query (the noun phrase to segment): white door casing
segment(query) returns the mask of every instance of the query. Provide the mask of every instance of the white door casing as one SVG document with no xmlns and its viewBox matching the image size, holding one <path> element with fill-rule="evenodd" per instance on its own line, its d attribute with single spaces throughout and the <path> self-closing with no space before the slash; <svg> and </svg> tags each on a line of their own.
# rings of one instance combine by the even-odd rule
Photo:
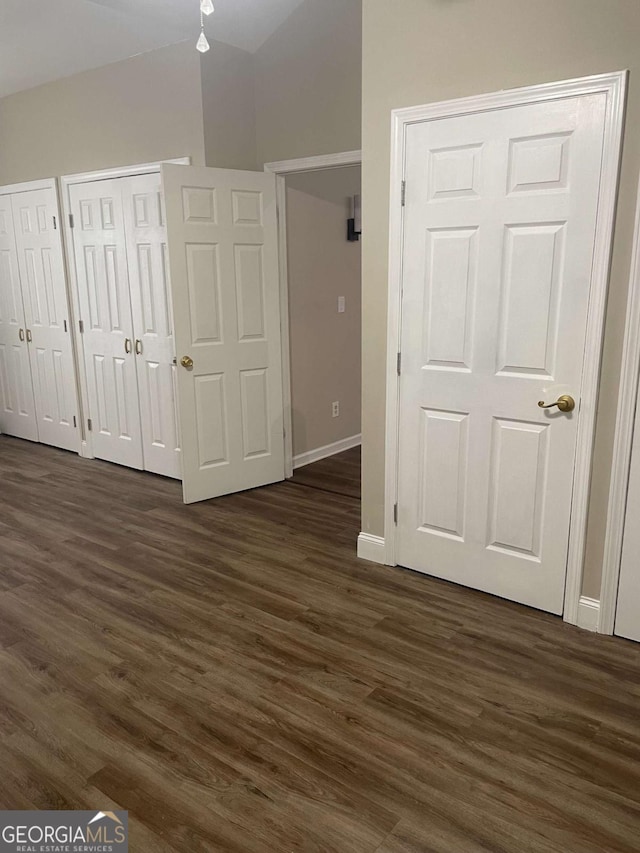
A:
<svg viewBox="0 0 640 853">
<path fill-rule="evenodd" d="M 638 522 L 640 510 L 640 429 L 636 427 L 633 437 L 625 518 L 616 613 L 615 620 L 615 634 L 640 643 L 640 526 Z"/>
<path fill-rule="evenodd" d="M 179 433 L 175 400 L 175 375 L 172 307 L 169 293 L 168 262 L 161 178 L 159 172 L 119 179 L 122 184 L 123 202 L 134 335 L 134 348 L 139 394 L 144 464 L 145 470 L 179 479 L 181 478 Z"/>
<path fill-rule="evenodd" d="M 77 452 L 79 448 L 79 436 L 76 424 L 77 394 L 72 340 L 70 330 L 66 281 L 56 190 L 52 187 L 17 193 L 11 196 L 29 351 L 34 392 L 39 441 L 50 445 Z"/>
<path fill-rule="evenodd" d="M 0 195 L 0 431 L 22 438 L 38 442 L 38 433 L 26 331 L 25 313 L 23 304 L 11 200 L 11 195 Z"/>
<path fill-rule="evenodd" d="M 557 614 L 563 611 L 579 408 L 601 177 L 607 99 L 603 93 L 443 118 L 409 125 L 406 132 L 402 337 L 402 375 L 400 380 L 397 563 Z M 576 410 L 570 414 L 538 409 L 538 400 L 553 402 L 563 393 L 576 399 Z"/>
<path fill-rule="evenodd" d="M 162 171 L 166 211 L 177 361 L 178 410 L 181 429 L 184 500 L 188 503 L 284 480 L 284 454 L 281 345 L 275 186 L 274 174 L 164 165 Z M 194 360 L 191 370 L 180 365 L 183 356 Z"/>
<path fill-rule="evenodd" d="M 72 185 L 69 190 L 71 209 L 74 217 L 73 242 L 80 311 L 83 327 L 82 342 L 88 393 L 89 413 L 92 425 L 92 447 L 96 457 L 139 469 L 143 468 L 142 440 L 134 346 L 135 339 L 130 298 L 121 182 L 116 179 Z"/>
</svg>

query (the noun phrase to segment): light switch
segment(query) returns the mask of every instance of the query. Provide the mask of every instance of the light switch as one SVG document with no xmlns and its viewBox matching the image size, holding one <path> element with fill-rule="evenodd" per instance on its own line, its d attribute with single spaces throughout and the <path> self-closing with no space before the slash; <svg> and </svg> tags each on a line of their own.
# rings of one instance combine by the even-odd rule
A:
<svg viewBox="0 0 640 853">
<path fill-rule="evenodd" d="M 339 298 L 338 296 L 338 313 L 344 313 L 346 309 L 346 301 L 344 296 L 340 296 Z"/>
</svg>

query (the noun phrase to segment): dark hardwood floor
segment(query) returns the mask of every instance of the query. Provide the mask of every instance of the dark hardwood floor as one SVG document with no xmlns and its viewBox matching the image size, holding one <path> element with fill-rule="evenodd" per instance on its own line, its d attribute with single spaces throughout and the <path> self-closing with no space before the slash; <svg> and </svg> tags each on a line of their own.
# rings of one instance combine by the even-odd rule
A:
<svg viewBox="0 0 640 853">
<path fill-rule="evenodd" d="M 293 482 L 298 485 L 302 485 L 345 496 L 360 499 L 361 493 L 360 473 L 361 469 L 361 450 L 359 446 L 349 450 L 315 463 L 294 470 Z"/>
<path fill-rule="evenodd" d="M 178 483 L 0 436 L 0 809 L 129 809 L 133 853 L 336 851 L 342 853 L 629 853 L 640 850 L 640 648 L 624 641 L 587 634 L 550 616 L 414 574 L 361 562 L 355 556 L 360 504 L 355 497 L 321 489 L 322 467 L 297 474 L 294 481 L 190 507 L 182 506 Z M 328 484 L 340 476 L 339 460 L 333 459 Z"/>
</svg>

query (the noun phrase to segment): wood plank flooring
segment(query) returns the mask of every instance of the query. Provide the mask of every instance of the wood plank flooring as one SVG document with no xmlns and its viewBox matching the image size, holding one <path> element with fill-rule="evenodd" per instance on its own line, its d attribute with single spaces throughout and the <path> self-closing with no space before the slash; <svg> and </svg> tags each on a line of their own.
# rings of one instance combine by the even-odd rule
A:
<svg viewBox="0 0 640 853">
<path fill-rule="evenodd" d="M 361 495 L 360 473 L 361 469 L 361 448 L 358 446 L 347 451 L 309 465 L 294 470 L 293 482 L 298 485 L 303 485 L 321 490 L 359 499 Z"/>
<path fill-rule="evenodd" d="M 357 498 L 320 488 L 322 467 L 286 483 L 190 507 L 182 506 L 178 483 L 0 436 L 0 808 L 128 808 L 133 853 L 285 853 L 289 851 L 357 853 L 634 853 L 640 850 L 640 646 L 564 626 L 559 619 L 418 575 L 358 561 L 354 556 L 360 508 Z M 339 460 L 332 459 L 328 482 L 339 474 Z"/>
</svg>

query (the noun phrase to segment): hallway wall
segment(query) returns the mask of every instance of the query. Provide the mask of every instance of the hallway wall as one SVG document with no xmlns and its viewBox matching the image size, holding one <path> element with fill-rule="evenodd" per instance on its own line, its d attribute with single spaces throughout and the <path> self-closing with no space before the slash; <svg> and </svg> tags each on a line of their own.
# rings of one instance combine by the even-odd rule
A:
<svg viewBox="0 0 640 853">
<path fill-rule="evenodd" d="M 287 176 L 287 213 L 290 331 L 294 457 L 360 433 L 361 413 L 361 243 L 346 240 L 349 197 L 361 192 L 360 166 Z M 331 407 L 333 401 L 340 402 L 340 417 L 332 418 Z M 346 297 L 345 313 L 337 313 L 338 296 Z"/>
</svg>

